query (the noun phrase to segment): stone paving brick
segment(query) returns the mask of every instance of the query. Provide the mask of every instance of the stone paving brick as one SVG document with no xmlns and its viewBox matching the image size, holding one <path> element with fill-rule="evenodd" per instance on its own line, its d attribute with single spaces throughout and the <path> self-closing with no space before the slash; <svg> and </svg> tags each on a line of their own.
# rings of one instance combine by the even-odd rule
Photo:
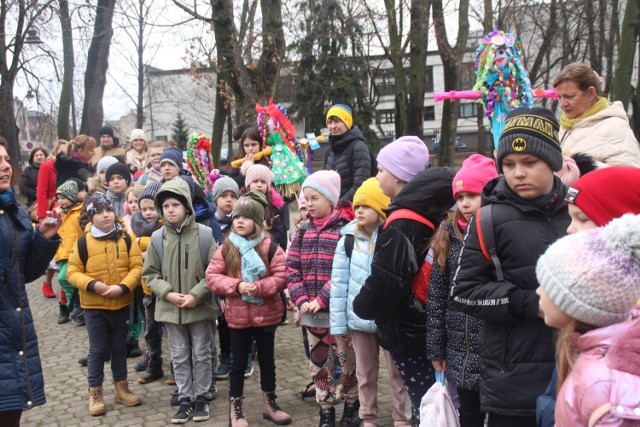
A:
<svg viewBox="0 0 640 427">
<path fill-rule="evenodd" d="M 171 394 L 175 387 L 164 384 L 164 379 L 142 386 L 135 381 L 138 375 L 133 368 L 138 359 L 128 359 L 128 376 L 131 390 L 142 397 L 144 403 L 138 407 L 130 408 L 115 404 L 109 362 L 105 363 L 105 401 L 108 411 L 105 416 L 91 417 L 88 413 L 88 396 L 86 370 L 77 363 L 77 359 L 86 354 L 88 347 L 86 329 L 69 324 L 57 325 L 58 304 L 55 299 L 44 299 L 40 290 L 42 279 L 27 286 L 39 343 L 39 347 L 45 379 L 46 404 L 23 413 L 22 425 L 27 427 L 54 426 L 66 427 L 109 426 L 136 426 L 155 427 L 170 425 L 170 419 L 178 409 L 169 405 Z M 279 328 L 276 335 L 277 392 L 279 405 L 293 417 L 292 426 L 308 427 L 317 426 L 319 407 L 312 398 L 301 400 L 299 392 L 310 381 L 308 363 L 305 358 L 300 329 L 290 324 Z M 262 419 L 262 400 L 259 379 L 259 364 L 254 360 L 254 375 L 245 381 L 245 414 L 251 426 L 275 426 L 270 422 Z M 211 417 L 207 422 L 195 423 L 191 421 L 188 425 L 223 427 L 228 426 L 228 381 L 218 381 L 218 399 L 212 402 L 210 407 Z M 381 369 L 379 426 L 393 426 L 386 369 Z M 169 354 L 166 339 L 163 339 L 164 371 L 169 374 Z M 336 406 L 336 419 L 340 419 L 343 408 L 342 404 Z M 56 281 L 53 288 L 57 293 L 60 288 Z M 385 359 L 381 356 L 381 367 Z"/>
</svg>

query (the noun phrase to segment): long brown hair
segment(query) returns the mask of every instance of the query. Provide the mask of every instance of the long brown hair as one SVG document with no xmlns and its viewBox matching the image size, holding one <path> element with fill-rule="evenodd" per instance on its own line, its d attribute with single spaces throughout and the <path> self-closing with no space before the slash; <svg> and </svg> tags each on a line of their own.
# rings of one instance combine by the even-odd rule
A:
<svg viewBox="0 0 640 427">
<path fill-rule="evenodd" d="M 587 324 L 575 319 L 573 319 L 568 326 L 561 329 L 558 334 L 556 344 L 556 355 L 558 375 L 557 388 L 558 391 L 572 370 L 576 360 L 577 350 L 572 341 L 571 336 L 575 333 L 583 334 L 591 330 L 596 329 L 596 327 Z"/>
<path fill-rule="evenodd" d="M 222 255 L 225 262 L 226 269 L 226 273 L 230 276 L 241 278 L 242 277 L 241 268 L 241 263 L 242 257 L 237 247 L 230 241 L 229 236 L 227 236 L 223 244 L 222 251 Z M 267 275 L 269 275 L 269 264 L 262 251 L 261 244 L 259 244 L 254 248 L 264 263 L 267 269 Z M 254 222 L 255 230 L 251 235 L 246 237 L 249 240 L 257 238 L 262 231 L 262 226 Z M 267 237 L 267 233 L 265 233 L 265 238 Z"/>
<path fill-rule="evenodd" d="M 244 158 L 247 154 L 244 149 L 244 141 L 248 139 L 254 140 L 258 142 L 261 147 L 262 145 L 262 138 L 259 131 L 256 127 L 248 127 L 242 134 L 240 138 L 239 143 L 238 151 L 235 158 L 239 159 Z"/>
<path fill-rule="evenodd" d="M 434 253 L 434 264 L 439 268 L 441 272 L 444 272 L 446 268 L 450 249 L 452 243 L 450 233 L 445 228 L 448 224 L 452 224 L 455 234 L 459 239 L 463 239 L 463 232 L 458 224 L 458 220 L 463 216 L 458 209 L 448 212 L 446 219 L 443 221 L 433 237 L 431 246 L 432 246 Z"/>
</svg>

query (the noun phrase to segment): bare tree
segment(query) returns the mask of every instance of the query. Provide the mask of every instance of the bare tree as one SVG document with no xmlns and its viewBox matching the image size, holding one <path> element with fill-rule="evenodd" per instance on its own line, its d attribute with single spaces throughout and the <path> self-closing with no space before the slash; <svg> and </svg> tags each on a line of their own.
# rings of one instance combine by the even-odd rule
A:
<svg viewBox="0 0 640 427">
<path fill-rule="evenodd" d="M 458 5 L 458 32 L 455 46 L 451 46 L 446 31 L 446 25 L 443 10 L 443 2 L 439 0 L 434 0 L 432 5 L 436 39 L 440 55 L 443 63 L 445 90 L 455 90 L 460 88 L 460 75 L 463 56 L 466 50 L 469 30 L 469 0 L 461 0 Z M 454 103 L 446 102 L 443 106 L 443 112 L 441 126 L 440 146 L 438 158 L 439 165 L 454 166 L 455 141 L 457 130 L 459 100 Z"/>
<path fill-rule="evenodd" d="M 63 79 L 59 102 L 57 126 L 57 132 L 58 138 L 66 139 L 73 135 L 74 137 L 77 131 L 76 125 L 74 96 L 73 89 L 73 84 L 75 61 L 73 46 L 72 27 L 68 0 L 59 0 L 59 14 L 62 32 L 63 52 Z M 70 112 L 72 123 L 72 132 L 69 127 Z"/>
<path fill-rule="evenodd" d="M 628 105 L 631 93 L 631 80 L 636 47 L 640 26 L 640 7 L 637 1 L 629 0 L 626 7 L 621 30 L 618 60 L 612 85 L 612 99 L 621 101 L 626 109 Z"/>
</svg>

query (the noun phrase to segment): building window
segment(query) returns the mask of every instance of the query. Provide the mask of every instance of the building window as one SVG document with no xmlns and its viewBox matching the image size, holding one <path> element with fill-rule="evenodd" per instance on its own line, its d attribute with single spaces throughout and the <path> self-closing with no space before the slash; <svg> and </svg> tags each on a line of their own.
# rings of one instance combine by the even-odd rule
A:
<svg viewBox="0 0 640 427">
<path fill-rule="evenodd" d="M 435 121 L 435 107 L 433 106 L 425 106 L 424 109 L 424 121 Z"/>
<path fill-rule="evenodd" d="M 382 124 L 393 123 L 395 122 L 395 110 L 389 109 L 391 110 L 382 110 L 378 111 L 378 122 Z"/>
<path fill-rule="evenodd" d="M 478 104 L 476 103 L 460 103 L 459 108 L 458 117 L 462 119 L 467 118 L 476 118 L 477 116 L 478 108 Z"/>
<path fill-rule="evenodd" d="M 167 135 L 157 135 L 155 139 L 158 140 L 164 141 L 167 142 L 168 140 L 168 139 Z"/>
<path fill-rule="evenodd" d="M 433 68 L 432 66 L 428 66 L 426 67 L 425 80 L 425 92 L 427 93 L 432 92 L 434 91 L 433 80 Z"/>
</svg>

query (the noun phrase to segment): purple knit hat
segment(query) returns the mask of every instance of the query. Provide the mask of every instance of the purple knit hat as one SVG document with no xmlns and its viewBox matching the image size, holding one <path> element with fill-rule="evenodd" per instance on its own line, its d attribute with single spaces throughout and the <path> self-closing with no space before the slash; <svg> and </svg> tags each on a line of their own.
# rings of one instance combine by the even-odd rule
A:
<svg viewBox="0 0 640 427">
<path fill-rule="evenodd" d="M 590 325 L 602 327 L 621 322 L 628 318 L 631 310 L 640 296 L 640 215 L 628 214 L 611 221 L 607 226 L 566 236 L 550 246 L 537 263 L 536 274 L 541 287 L 558 308 L 573 318 Z"/>
<path fill-rule="evenodd" d="M 399 138 L 382 148 L 377 157 L 377 163 L 390 173 L 401 181 L 408 182 L 412 180 L 417 174 L 425 169 L 429 162 L 429 153 L 428 149 L 422 140 L 415 136 L 404 136 Z"/>
</svg>

